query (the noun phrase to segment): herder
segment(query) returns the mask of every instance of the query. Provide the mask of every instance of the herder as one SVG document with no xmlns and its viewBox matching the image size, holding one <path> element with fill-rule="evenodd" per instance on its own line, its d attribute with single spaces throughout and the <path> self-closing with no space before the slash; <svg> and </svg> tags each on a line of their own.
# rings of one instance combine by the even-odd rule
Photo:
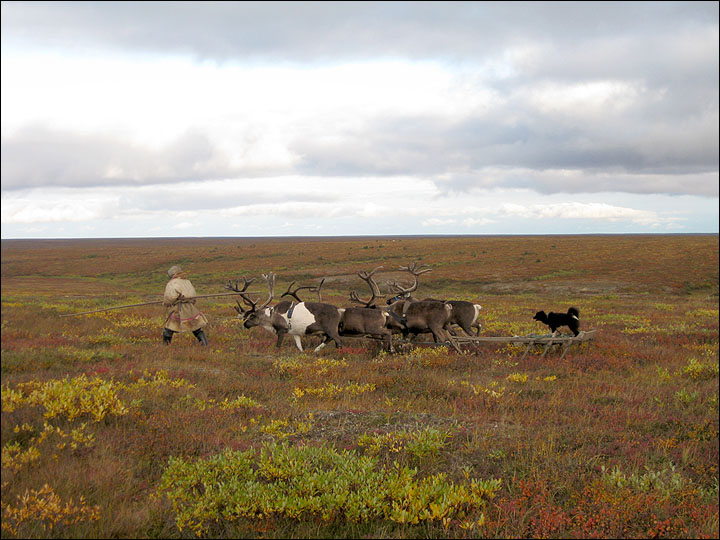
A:
<svg viewBox="0 0 720 540">
<path fill-rule="evenodd" d="M 164 294 L 163 305 L 167 307 L 167 314 L 163 332 L 163 341 L 165 345 L 170 345 L 174 333 L 192 331 L 202 346 L 207 346 L 208 342 L 202 327 L 208 324 L 206 317 L 195 306 L 195 301 L 196 292 L 191 282 L 187 279 L 187 275 L 179 266 L 174 265 L 167 272 L 170 279 L 166 286 Z"/>
</svg>

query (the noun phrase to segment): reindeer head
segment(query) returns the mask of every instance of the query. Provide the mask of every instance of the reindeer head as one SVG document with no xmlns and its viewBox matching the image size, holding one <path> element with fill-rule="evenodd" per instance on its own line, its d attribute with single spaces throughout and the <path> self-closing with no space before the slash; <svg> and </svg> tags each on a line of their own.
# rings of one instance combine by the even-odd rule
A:
<svg viewBox="0 0 720 540">
<path fill-rule="evenodd" d="M 237 313 L 239 318 L 243 321 L 243 326 L 248 329 L 257 326 L 267 326 L 271 318 L 271 314 L 272 308 L 262 307 L 258 308 L 257 302 L 243 295 L 242 299 L 248 308 L 243 307 L 240 301 L 236 300 L 236 306 L 233 306 Z"/>
<path fill-rule="evenodd" d="M 256 326 L 271 327 L 272 308 L 267 308 L 273 298 L 274 293 L 275 275 L 271 273 L 267 275 L 263 274 L 263 278 L 267 281 L 269 290 L 269 295 L 266 301 L 260 306 L 257 305 L 259 300 L 253 301 L 251 297 L 245 293 L 248 286 L 254 279 L 248 280 L 243 277 L 244 285 L 240 290 L 237 279 L 235 282 L 229 281 L 225 288 L 239 293 L 243 301 L 250 309 L 244 309 L 241 303 L 236 300 L 236 306 L 233 306 L 237 313 L 239 318 L 243 319 L 243 326 L 248 329 Z"/>
</svg>

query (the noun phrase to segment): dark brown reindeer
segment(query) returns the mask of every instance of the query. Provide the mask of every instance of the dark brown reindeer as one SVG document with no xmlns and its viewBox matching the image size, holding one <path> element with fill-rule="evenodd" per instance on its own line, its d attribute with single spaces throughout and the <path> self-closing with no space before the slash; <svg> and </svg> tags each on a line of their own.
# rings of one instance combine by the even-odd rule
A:
<svg viewBox="0 0 720 540">
<path fill-rule="evenodd" d="M 356 274 L 369 285 L 371 292 L 371 298 L 363 301 L 354 290 L 350 295 L 350 300 L 355 303 L 363 305 L 345 308 L 342 315 L 339 330 L 341 336 L 370 336 L 385 340 L 385 347 L 388 352 L 393 352 L 392 337 L 392 332 L 387 326 L 389 315 L 386 309 L 380 309 L 375 306 L 376 299 L 385 297 L 380 292 L 379 287 L 372 276 L 384 267 L 380 266 L 369 272 L 360 271 Z"/>
<path fill-rule="evenodd" d="M 258 301 L 253 301 L 245 292 L 249 283 L 243 278 L 245 286 L 241 291 L 238 286 L 238 281 L 229 281 L 225 287 L 240 294 L 249 309 L 244 309 L 238 301 L 235 309 L 243 320 L 245 329 L 260 326 L 277 335 L 276 347 L 280 347 L 286 334 L 292 335 L 299 350 L 303 351 L 300 336 L 320 334 L 324 336 L 323 341 L 313 350 L 317 352 L 330 341 L 334 341 L 337 347 L 342 347 L 343 343 L 338 333 L 338 327 L 342 313 L 341 310 L 332 305 L 318 302 L 308 302 L 282 301 L 274 306 L 268 307 L 274 296 L 275 276 L 272 272 L 268 275 L 263 274 L 263 278 L 267 281 L 269 290 L 269 297 L 261 306 L 257 305 Z"/>
<path fill-rule="evenodd" d="M 411 273 L 415 282 L 409 287 L 403 287 L 395 282 L 390 285 L 399 294 L 388 301 L 390 317 L 388 325 L 392 331 L 401 333 L 406 337 L 411 333 L 413 337 L 420 333 L 431 332 L 435 343 L 448 341 L 456 350 L 460 350 L 452 336 L 447 330 L 452 312 L 451 304 L 435 300 L 418 300 L 412 297 L 411 293 L 417 289 L 419 282 L 418 277 L 432 269 L 425 265 L 418 265 L 414 263 L 398 269 Z"/>
<path fill-rule="evenodd" d="M 434 301 L 449 304 L 452 309 L 451 315 L 444 329 L 454 336 L 458 333 L 454 330 L 453 325 L 457 326 L 468 336 L 479 335 L 481 330 L 481 325 L 478 320 L 479 313 L 482 307 L 481 305 L 462 300 L 442 300 L 431 298 L 426 298 L 422 301 Z M 412 302 L 416 302 L 420 300 L 410 294 L 417 289 L 417 279 L 411 288 L 404 288 L 400 286 L 395 282 L 390 283 L 390 287 L 398 294 L 388 300 L 389 304 L 399 300 L 406 299 Z M 428 269 L 421 270 L 420 274 L 430 271 L 429 267 Z M 400 269 L 407 269 L 411 267 L 403 267 Z"/>
<path fill-rule="evenodd" d="M 468 301 L 458 300 L 445 301 L 450 304 L 452 308 L 452 314 L 449 322 L 450 326 L 450 331 L 453 332 L 452 325 L 456 325 L 460 327 L 467 336 L 479 336 L 482 326 L 478 319 L 482 306 Z"/>
</svg>

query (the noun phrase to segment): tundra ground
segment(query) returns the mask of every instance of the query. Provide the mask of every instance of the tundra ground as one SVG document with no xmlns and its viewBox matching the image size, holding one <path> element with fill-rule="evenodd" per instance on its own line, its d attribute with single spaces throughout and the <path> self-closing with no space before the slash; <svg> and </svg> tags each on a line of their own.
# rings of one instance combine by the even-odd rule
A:
<svg viewBox="0 0 720 540">
<path fill-rule="evenodd" d="M 503 538 L 718 538 L 718 235 L 585 235 L 504 237 L 258 238 L 2 241 L 2 537 L 190 538 L 195 537 L 333 538 L 476 537 Z M 276 272 L 278 296 L 291 283 L 316 286 L 323 277 L 322 301 L 347 307 L 351 290 L 370 296 L 357 272 L 384 265 L 376 280 L 385 291 L 387 281 L 410 281 L 397 267 L 414 262 L 433 268 L 421 277 L 418 295 L 478 302 L 484 336 L 544 334 L 549 330 L 531 317 L 537 312 L 580 308 L 581 330 L 597 329 L 596 340 L 566 354 L 533 352 L 521 360 L 521 347 L 498 344 L 459 354 L 448 348 L 414 348 L 389 356 L 371 342 L 349 339 L 346 348 L 299 353 L 290 339 L 277 351 L 274 337 L 260 329 L 244 330 L 236 317 L 231 296 L 197 301 L 211 323 L 206 331 L 211 346 L 202 349 L 190 334 L 177 335 L 169 348 L 162 345 L 163 309 L 158 304 L 73 317 L 62 315 L 160 299 L 170 266 L 180 263 L 200 294 L 221 293 L 227 280 Z M 260 298 L 267 293 L 259 279 L 249 289 Z"/>
</svg>

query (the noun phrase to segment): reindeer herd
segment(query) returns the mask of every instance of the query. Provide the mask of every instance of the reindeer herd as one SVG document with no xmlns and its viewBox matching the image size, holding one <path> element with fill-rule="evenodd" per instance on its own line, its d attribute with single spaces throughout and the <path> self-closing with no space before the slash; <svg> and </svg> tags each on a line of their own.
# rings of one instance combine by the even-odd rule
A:
<svg viewBox="0 0 720 540">
<path fill-rule="evenodd" d="M 412 338 L 423 333 L 432 333 L 435 343 L 448 342 L 458 351 L 458 346 L 453 338 L 457 335 L 456 326 L 468 335 L 479 334 L 481 326 L 477 320 L 481 305 L 459 300 L 418 299 L 412 296 L 419 284 L 419 276 L 432 270 L 426 265 L 413 264 L 399 268 L 413 275 L 413 284 L 406 288 L 395 282 L 389 284 L 393 297 L 387 300 L 385 306 L 376 306 L 377 301 L 388 296 L 381 293 L 374 275 L 384 267 L 380 266 L 369 272 L 360 271 L 357 275 L 368 284 L 371 294 L 370 299 L 364 300 L 353 290 L 350 295 L 351 302 L 360 305 L 340 308 L 327 303 L 302 301 L 298 294 L 298 290 L 305 289 L 318 293 L 319 301 L 323 279 L 318 287 L 305 286 L 291 290 L 295 282 L 291 283 L 287 291 L 280 296 L 290 296 L 293 300 L 283 300 L 271 306 L 274 297 L 275 275 L 271 273 L 263 276 L 268 285 L 269 297 L 259 306 L 259 300 L 253 300 L 247 291 L 248 287 L 255 279 L 242 278 L 243 284 L 241 288 L 239 280 L 230 281 L 224 287 L 239 294 L 245 307 L 237 300 L 235 308 L 245 328 L 262 327 L 277 335 L 276 348 L 281 346 L 285 335 L 292 336 L 298 349 L 303 350 L 300 336 L 320 335 L 324 338 L 314 351 L 319 350 L 332 340 L 338 347 L 343 347 L 343 336 L 370 337 L 383 341 L 385 349 L 390 352 L 394 351 L 393 334 L 400 334 L 405 338 Z"/>
</svg>

